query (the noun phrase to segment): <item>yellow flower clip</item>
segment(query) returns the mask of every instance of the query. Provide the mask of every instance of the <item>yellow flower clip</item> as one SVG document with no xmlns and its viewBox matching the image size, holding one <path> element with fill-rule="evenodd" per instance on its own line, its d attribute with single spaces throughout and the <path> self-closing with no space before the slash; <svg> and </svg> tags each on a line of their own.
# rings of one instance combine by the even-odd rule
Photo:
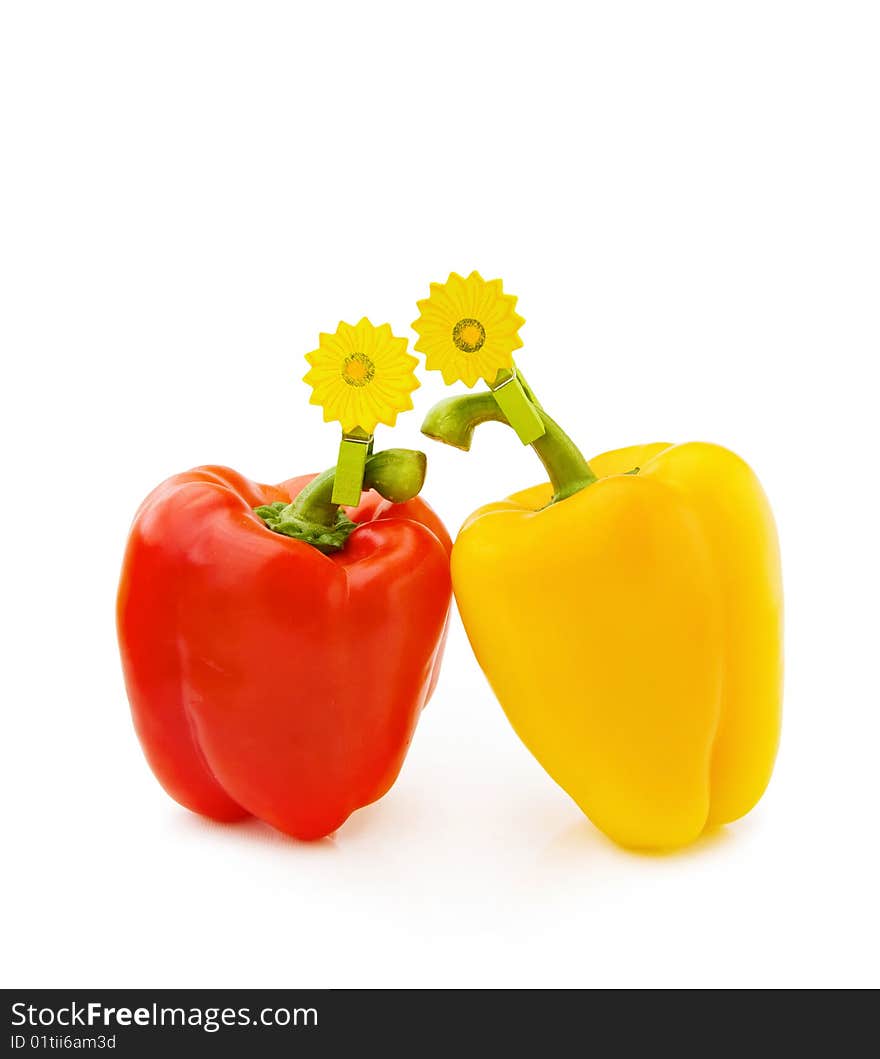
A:
<svg viewBox="0 0 880 1059">
<path fill-rule="evenodd" d="M 445 284 L 431 283 L 429 297 L 418 302 L 421 316 L 411 325 L 419 335 L 415 349 L 426 354 L 426 367 L 430 370 L 440 370 L 447 385 L 460 381 L 470 388 L 481 378 L 490 386 L 498 404 L 523 444 L 530 444 L 545 433 L 545 429 L 533 395 L 518 372 L 513 360 L 513 351 L 524 344 L 517 333 L 525 320 L 515 312 L 517 297 L 504 293 L 501 279 L 486 281 L 475 270 L 466 279 L 452 272 Z"/>
<path fill-rule="evenodd" d="M 430 370 L 440 370 L 446 385 L 460 381 L 472 388 L 481 377 L 491 386 L 500 371 L 513 372 L 513 351 L 523 344 L 517 333 L 525 320 L 515 312 L 517 297 L 503 293 L 502 280 L 485 281 L 475 270 L 466 278 L 452 272 L 445 284 L 431 283 L 429 297 L 418 302 L 420 316 L 411 326 L 420 335 L 414 348 L 426 355 L 426 367 Z"/>
<path fill-rule="evenodd" d="M 395 337 L 388 323 L 375 327 L 365 316 L 355 326 L 341 321 L 335 333 L 320 333 L 319 348 L 305 355 L 311 368 L 303 379 L 313 390 L 309 403 L 322 407 L 324 421 L 339 421 L 345 434 L 359 430 L 371 435 L 379 422 L 392 427 L 399 413 L 414 408 L 410 395 L 420 384 L 414 373 L 419 359 L 407 352 L 408 339 Z"/>
</svg>

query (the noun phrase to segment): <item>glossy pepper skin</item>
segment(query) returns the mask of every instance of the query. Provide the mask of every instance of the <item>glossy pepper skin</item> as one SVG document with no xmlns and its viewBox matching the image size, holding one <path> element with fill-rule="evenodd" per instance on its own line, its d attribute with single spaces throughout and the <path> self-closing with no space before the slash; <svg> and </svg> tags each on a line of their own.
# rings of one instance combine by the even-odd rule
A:
<svg viewBox="0 0 880 1059">
<path fill-rule="evenodd" d="M 253 508 L 296 498 L 314 476 L 291 479 L 277 486 L 258 484 L 225 467 L 205 466 L 170 478 L 146 498 L 134 520 L 124 560 L 118 598 L 118 632 L 125 679 L 136 729 L 149 764 L 165 790 L 185 807 L 216 820 L 233 821 L 252 815 L 299 839 L 317 839 L 337 829 L 353 811 L 383 796 L 398 775 L 419 715 L 437 680 L 451 595 L 448 555 L 452 544 L 440 520 L 421 498 L 393 504 L 371 491 L 349 515 L 358 524 L 342 550 L 328 556 L 311 545 L 270 531 Z"/>
<path fill-rule="evenodd" d="M 715 444 L 659 444 L 612 451 L 589 461 L 591 482 L 552 503 L 554 486 L 543 484 L 476 511 L 466 522 L 454 545 L 452 567 L 456 600 L 474 652 L 516 732 L 546 770 L 603 832 L 625 847 L 662 849 L 686 845 L 707 829 L 742 817 L 758 802 L 770 778 L 780 734 L 782 679 L 782 592 L 779 551 L 773 515 L 756 476 L 741 458 Z M 434 422 L 433 436 L 466 449 L 469 439 Z M 499 416 L 479 413 L 469 425 Z"/>
</svg>

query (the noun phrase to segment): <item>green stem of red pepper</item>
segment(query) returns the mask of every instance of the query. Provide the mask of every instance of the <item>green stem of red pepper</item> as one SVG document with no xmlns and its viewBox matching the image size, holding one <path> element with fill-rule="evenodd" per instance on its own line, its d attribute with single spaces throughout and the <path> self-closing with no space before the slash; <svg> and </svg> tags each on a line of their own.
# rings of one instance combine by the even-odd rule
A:
<svg viewBox="0 0 880 1059">
<path fill-rule="evenodd" d="M 332 502 L 335 467 L 316 476 L 289 505 L 281 501 L 255 508 L 255 512 L 271 530 L 309 544 L 326 554 L 339 551 L 357 526 L 339 505 Z M 416 497 L 424 484 L 427 462 L 424 452 L 401 449 L 388 449 L 370 456 L 366 459 L 363 490 L 373 489 L 392 503 L 403 503 Z"/>
<path fill-rule="evenodd" d="M 481 423 L 492 421 L 510 424 L 491 393 L 475 393 L 442 400 L 429 411 L 421 428 L 426 436 L 465 451 L 469 450 L 475 428 Z M 545 434 L 531 444 L 545 468 L 554 490 L 552 502 L 561 501 L 595 482 L 597 477 L 579 450 L 565 432 L 536 403 L 536 408 L 545 428 Z"/>
</svg>

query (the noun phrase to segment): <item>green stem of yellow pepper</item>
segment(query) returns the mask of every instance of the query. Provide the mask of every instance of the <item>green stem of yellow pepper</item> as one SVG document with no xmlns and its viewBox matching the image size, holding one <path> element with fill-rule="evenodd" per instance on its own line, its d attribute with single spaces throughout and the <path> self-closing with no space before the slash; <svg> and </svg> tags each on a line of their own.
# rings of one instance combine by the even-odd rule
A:
<svg viewBox="0 0 880 1059">
<path fill-rule="evenodd" d="M 421 429 L 426 436 L 465 451 L 469 450 L 475 428 L 481 423 L 492 421 L 510 424 L 491 393 L 475 393 L 445 399 L 436 404 L 427 414 Z M 536 408 L 545 428 L 545 434 L 531 444 L 545 468 L 554 490 L 552 503 L 564 500 L 596 481 L 597 477 L 576 446 L 560 427 L 542 409 Z"/>
</svg>

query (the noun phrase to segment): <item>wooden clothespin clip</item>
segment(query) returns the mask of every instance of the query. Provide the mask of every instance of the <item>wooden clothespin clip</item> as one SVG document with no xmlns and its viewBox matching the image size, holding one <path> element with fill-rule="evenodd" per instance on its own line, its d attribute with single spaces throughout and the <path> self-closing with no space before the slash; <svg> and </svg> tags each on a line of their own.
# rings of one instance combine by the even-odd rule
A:
<svg viewBox="0 0 880 1059">
<path fill-rule="evenodd" d="M 360 504 L 366 459 L 372 453 L 373 443 L 373 435 L 368 433 L 356 427 L 353 431 L 343 434 L 339 449 L 332 498 L 333 503 L 352 507 Z"/>
<path fill-rule="evenodd" d="M 526 394 L 514 370 L 500 370 L 490 387 L 496 401 L 523 444 L 530 444 L 545 434 L 545 428 L 537 410 Z"/>
</svg>

